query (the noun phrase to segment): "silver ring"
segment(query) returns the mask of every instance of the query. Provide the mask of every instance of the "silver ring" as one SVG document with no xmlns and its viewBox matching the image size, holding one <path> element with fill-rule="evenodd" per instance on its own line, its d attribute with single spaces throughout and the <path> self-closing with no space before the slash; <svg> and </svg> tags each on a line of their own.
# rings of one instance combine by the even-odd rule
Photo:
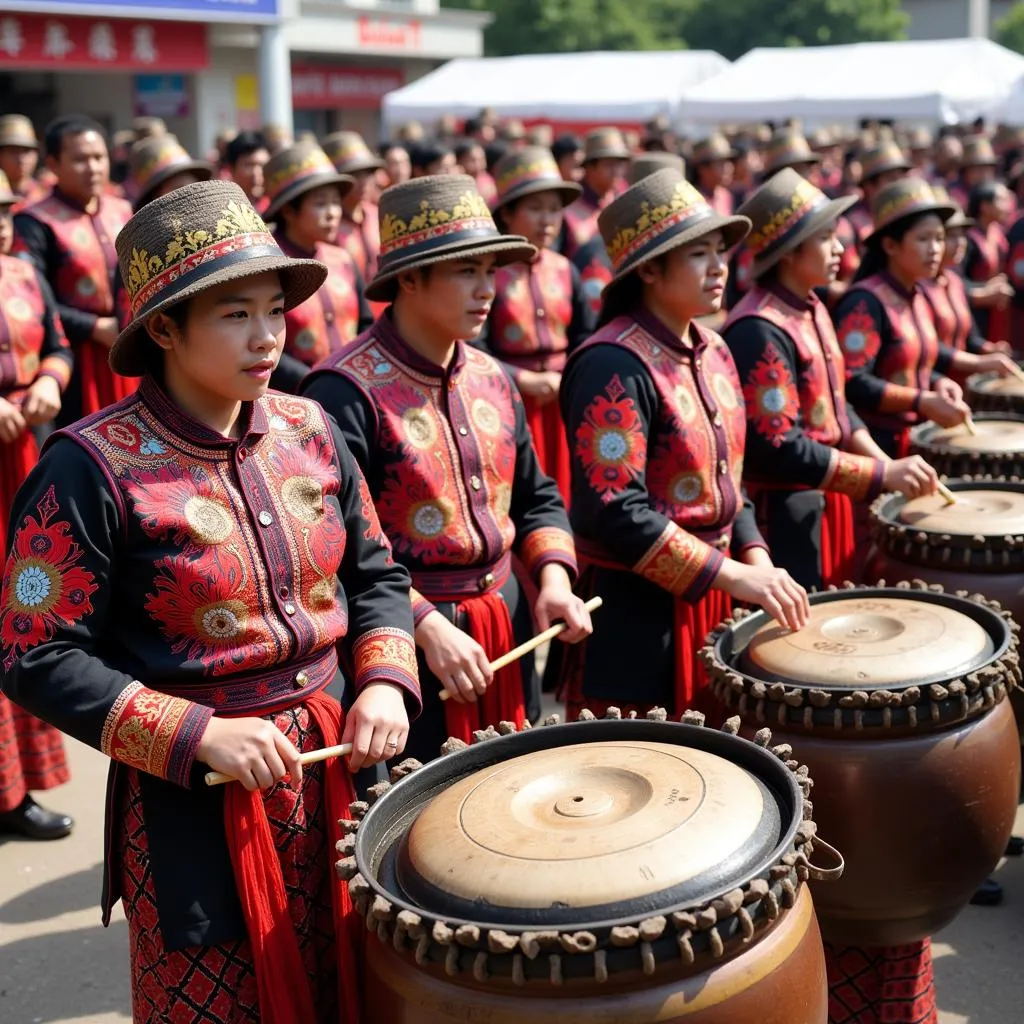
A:
<svg viewBox="0 0 1024 1024">
<path fill-rule="evenodd" d="M 388 740 L 385 745 L 388 749 L 397 749 L 398 745 L 398 742 L 394 740 Z"/>
</svg>

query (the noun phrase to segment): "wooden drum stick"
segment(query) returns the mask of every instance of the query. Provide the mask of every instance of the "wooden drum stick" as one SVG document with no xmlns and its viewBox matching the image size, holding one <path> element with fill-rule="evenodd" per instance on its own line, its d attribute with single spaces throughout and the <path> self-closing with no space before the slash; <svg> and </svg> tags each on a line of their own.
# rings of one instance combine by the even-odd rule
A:
<svg viewBox="0 0 1024 1024">
<path fill-rule="evenodd" d="M 303 766 L 333 758 L 340 757 L 350 754 L 353 748 L 352 742 L 306 752 L 300 755 L 300 762 Z M 208 786 L 214 786 L 230 782 L 236 781 L 235 777 L 219 772 L 210 772 L 205 775 L 205 781 Z"/>
<path fill-rule="evenodd" d="M 978 430 L 971 416 L 967 415 L 963 421 L 963 425 L 968 433 L 973 436 L 978 436 Z"/>
<path fill-rule="evenodd" d="M 957 499 L 954 493 L 944 484 L 940 481 L 937 485 L 937 490 L 939 494 L 945 501 L 946 505 L 952 505 L 957 503 Z"/>
</svg>

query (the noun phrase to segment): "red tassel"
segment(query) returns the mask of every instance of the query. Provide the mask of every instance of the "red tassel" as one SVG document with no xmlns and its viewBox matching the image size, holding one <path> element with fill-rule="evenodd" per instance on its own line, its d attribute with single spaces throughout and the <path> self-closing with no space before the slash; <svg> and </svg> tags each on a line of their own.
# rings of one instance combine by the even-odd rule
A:
<svg viewBox="0 0 1024 1024">
<path fill-rule="evenodd" d="M 731 599 L 724 591 L 710 590 L 695 604 L 678 599 L 674 602 L 676 683 L 675 688 L 675 713 L 677 717 L 690 708 L 711 715 L 714 710 L 714 702 L 711 696 L 706 672 L 698 656 L 708 634 L 732 613 Z"/>
<path fill-rule="evenodd" d="M 824 512 L 821 525 L 821 576 L 824 584 L 840 586 L 846 580 L 857 582 L 854 575 L 857 571 L 855 564 L 856 547 L 853 504 L 848 495 L 826 490 Z"/>
</svg>

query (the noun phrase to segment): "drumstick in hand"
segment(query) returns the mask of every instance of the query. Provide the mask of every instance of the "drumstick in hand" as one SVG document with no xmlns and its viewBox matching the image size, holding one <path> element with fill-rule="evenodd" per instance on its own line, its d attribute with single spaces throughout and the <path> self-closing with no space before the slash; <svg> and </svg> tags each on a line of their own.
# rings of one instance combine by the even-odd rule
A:
<svg viewBox="0 0 1024 1024">
<path fill-rule="evenodd" d="M 968 414 L 963 421 L 963 425 L 967 431 L 972 436 L 977 436 L 978 432 L 977 428 L 971 416 Z"/>
<path fill-rule="evenodd" d="M 1011 375 L 1018 379 L 1019 381 L 1024 382 L 1024 370 L 1017 363 L 1011 363 Z"/>
<path fill-rule="evenodd" d="M 956 504 L 958 500 L 953 492 L 944 484 L 941 481 L 937 483 L 937 492 L 945 501 L 946 505 L 951 505 Z"/>
<path fill-rule="evenodd" d="M 492 672 L 496 672 L 517 660 L 533 650 L 564 632 L 567 627 L 565 623 L 560 623 L 550 627 L 522 644 L 491 662 L 489 666 Z M 596 596 L 585 603 L 584 607 L 588 612 L 592 612 L 601 606 L 603 602 L 601 596 Z M 446 689 L 441 691 L 440 696 L 441 701 L 450 699 L 450 693 Z"/>
<path fill-rule="evenodd" d="M 354 745 L 350 742 L 334 746 L 306 752 L 300 755 L 300 763 L 304 766 L 333 758 L 340 757 L 350 754 Z M 207 786 L 214 786 L 230 782 L 236 781 L 235 777 L 224 773 L 212 771 L 205 775 L 205 781 Z"/>
</svg>

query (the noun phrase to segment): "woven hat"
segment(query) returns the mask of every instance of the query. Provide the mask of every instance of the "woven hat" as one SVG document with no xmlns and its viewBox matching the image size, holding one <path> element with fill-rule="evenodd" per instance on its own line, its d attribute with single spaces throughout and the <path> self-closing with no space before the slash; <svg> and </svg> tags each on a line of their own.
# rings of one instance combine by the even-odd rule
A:
<svg viewBox="0 0 1024 1024">
<path fill-rule="evenodd" d="M 584 148 L 583 164 L 600 159 L 629 159 L 631 154 L 620 131 L 613 127 L 603 127 L 588 132 L 584 138 Z"/>
<path fill-rule="evenodd" d="M 944 223 L 947 229 L 961 229 L 965 230 L 976 225 L 977 221 L 967 216 L 961 205 L 951 198 L 946 188 L 941 185 L 932 184 L 932 191 L 935 198 L 938 202 L 951 205 L 955 211 L 952 217 Z"/>
<path fill-rule="evenodd" d="M 907 134 L 907 148 L 913 151 L 923 151 L 928 150 L 933 146 L 934 142 L 932 133 L 927 127 L 921 126 L 916 126 Z"/>
<path fill-rule="evenodd" d="M 821 163 L 821 156 L 815 153 L 803 135 L 792 131 L 784 131 L 774 134 L 766 150 L 765 155 L 764 177 L 768 178 L 785 168 L 804 165 Z"/>
<path fill-rule="evenodd" d="M 685 174 L 685 160 L 677 154 L 666 152 L 653 151 L 644 153 L 634 157 L 627 174 L 628 185 L 633 185 L 656 171 L 668 168 L 677 171 L 681 176 Z"/>
<path fill-rule="evenodd" d="M 581 185 L 563 180 L 557 165 L 549 149 L 537 146 L 531 146 L 509 152 L 498 161 L 493 170 L 497 193 L 491 209 L 496 212 L 502 207 L 527 195 L 543 192 L 556 192 L 565 207 L 582 193 Z"/>
<path fill-rule="evenodd" d="M 166 123 L 162 118 L 154 116 L 138 116 L 132 120 L 132 129 L 137 140 L 159 137 L 168 134 Z"/>
<path fill-rule="evenodd" d="M 970 167 L 997 166 L 998 161 L 991 142 L 986 135 L 974 135 L 963 139 L 963 155 L 960 162 L 961 169 Z"/>
<path fill-rule="evenodd" d="M 884 173 L 894 170 L 909 170 L 911 166 L 902 150 L 893 140 L 889 139 L 863 152 L 860 157 L 861 171 L 861 183 L 866 182 Z"/>
<path fill-rule="evenodd" d="M 134 207 L 137 211 L 150 200 L 154 191 L 168 179 L 184 172 L 193 172 L 202 180 L 208 180 L 214 176 L 214 168 L 207 162 L 194 160 L 172 134 L 145 138 L 135 143 L 129 153 L 129 170 L 134 200 Z"/>
<path fill-rule="evenodd" d="M 472 177 L 465 175 L 433 175 L 412 179 L 386 189 L 381 195 L 378 209 L 381 244 L 376 275 L 365 288 L 365 295 L 370 301 L 388 302 L 394 298 L 397 276 L 406 271 L 471 255 L 495 253 L 498 265 L 531 260 L 538 251 L 523 236 L 500 234 L 485 200 L 480 195 Z"/>
<path fill-rule="evenodd" d="M 269 160 L 264 169 L 264 186 L 269 205 L 264 214 L 266 220 L 272 220 L 283 206 L 307 192 L 324 185 L 337 185 L 343 197 L 353 186 L 355 180 L 349 175 L 339 173 L 329 156 L 314 142 L 304 141 L 281 149 Z"/>
<path fill-rule="evenodd" d="M 715 230 L 721 230 L 730 248 L 742 241 L 750 229 L 750 221 L 744 216 L 723 217 L 715 212 L 700 193 L 676 169 L 666 168 L 647 176 L 629 188 L 606 207 L 598 216 L 598 225 L 612 264 L 613 276 L 602 293 L 606 302 L 612 290 L 643 264 L 673 249 L 691 242 Z"/>
<path fill-rule="evenodd" d="M 280 273 L 286 311 L 300 304 L 316 292 L 327 277 L 327 268 L 315 260 L 293 259 L 285 256 L 239 186 L 232 182 L 211 180 L 185 186 L 150 202 L 130 219 L 116 238 L 116 246 L 120 269 L 130 303 L 132 320 L 116 339 L 109 356 L 110 367 L 124 376 L 142 376 L 146 372 L 144 323 L 149 316 L 225 282 L 273 271 Z"/>
<path fill-rule="evenodd" d="M 324 137 L 322 148 L 334 164 L 337 171 L 344 174 L 352 174 L 363 171 L 384 168 L 384 161 L 371 151 L 360 134 L 352 131 L 342 131 Z"/>
<path fill-rule="evenodd" d="M 753 258 L 751 274 L 756 280 L 776 264 L 782 256 L 834 221 L 858 201 L 856 195 L 831 199 L 792 168 L 787 167 L 772 176 L 736 212 L 751 219 L 752 227 L 745 246 Z"/>
<path fill-rule="evenodd" d="M 19 202 L 20 198 L 13 190 L 10 185 L 9 180 L 4 172 L 0 170 L 0 209 L 5 209 Z"/>
<path fill-rule="evenodd" d="M 944 223 L 955 215 L 957 207 L 948 199 L 944 202 L 939 199 L 928 182 L 916 176 L 909 176 L 891 183 L 880 190 L 873 203 L 872 212 L 874 227 L 872 234 L 865 239 L 865 246 L 877 242 L 886 229 L 904 218 L 929 213 L 936 213 Z"/>
<path fill-rule="evenodd" d="M 16 147 L 30 149 L 38 149 L 39 143 L 32 122 L 28 117 L 18 114 L 9 114 L 0 117 L 0 147 Z"/>
<path fill-rule="evenodd" d="M 697 165 L 722 160 L 730 160 L 735 158 L 736 152 L 722 133 L 715 133 L 710 136 L 697 142 L 693 147 L 691 158 L 692 164 Z"/>
</svg>

